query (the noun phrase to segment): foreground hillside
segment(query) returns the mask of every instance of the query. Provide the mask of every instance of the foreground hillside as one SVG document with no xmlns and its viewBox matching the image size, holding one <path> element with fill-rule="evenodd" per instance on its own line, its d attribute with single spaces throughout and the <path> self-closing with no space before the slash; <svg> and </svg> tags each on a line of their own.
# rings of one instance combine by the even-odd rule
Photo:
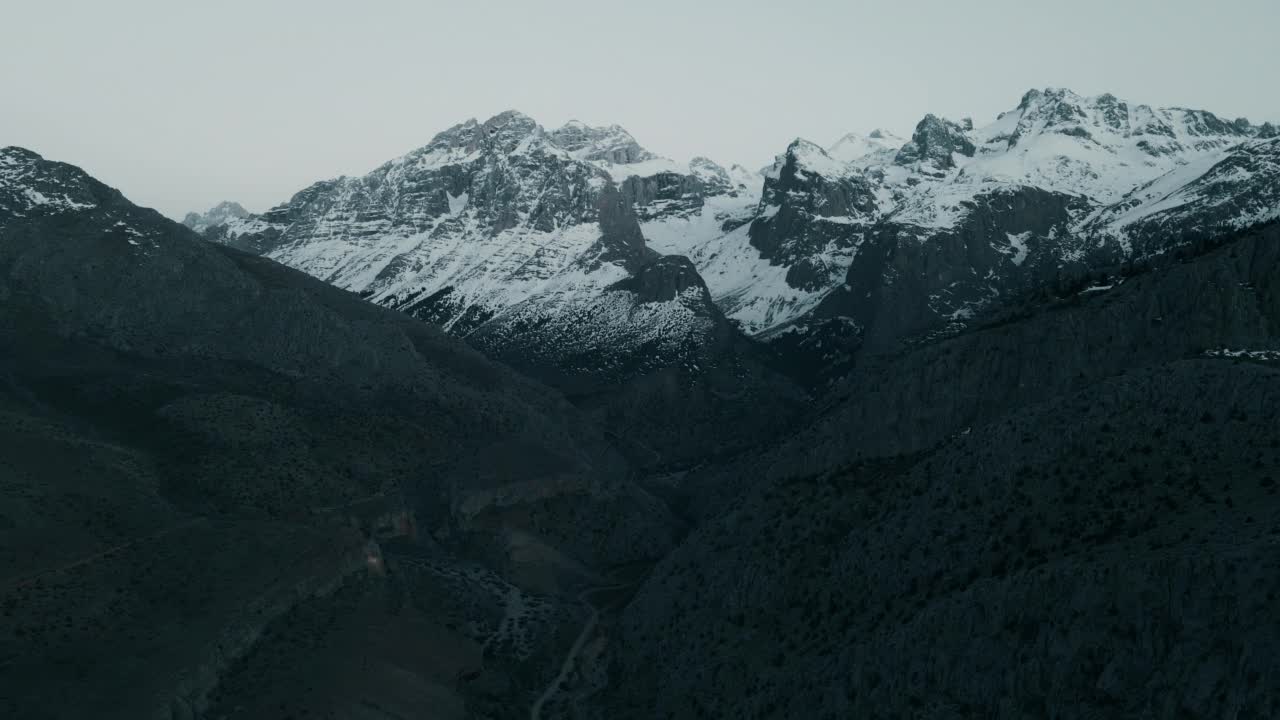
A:
<svg viewBox="0 0 1280 720">
<path fill-rule="evenodd" d="M 355 656 L 338 653 L 325 662 L 350 683 L 333 687 L 321 706 L 354 708 L 371 696 L 410 711 L 428 697 L 461 709 L 453 676 L 485 652 L 519 703 L 544 683 L 542 661 L 527 669 L 532 653 L 558 654 L 582 609 L 554 599 L 601 568 L 656 557 L 669 548 L 675 527 L 662 505 L 630 483 L 628 466 L 558 394 L 514 374 L 430 326 L 384 309 L 275 263 L 205 242 L 185 228 L 138 207 L 77 169 L 17 148 L 0 149 L 0 472 L 0 661 L 5 679 L 0 715 L 27 718 L 201 716 L 214 699 L 233 706 L 253 699 L 228 678 L 241 657 L 269 637 L 297 643 L 341 635 L 342 627 L 309 627 L 299 619 L 356 602 L 362 622 L 384 625 L 391 639 L 355 666 Z M 415 538 L 434 571 L 412 585 L 427 609 L 412 623 L 387 615 L 386 557 L 373 539 Z M 450 649 L 428 665 L 407 662 L 404 651 L 430 642 Z M 502 620 L 515 602 L 526 607 L 518 647 Z M 261 675 L 299 663 L 292 650 L 256 668 Z M 390 671 L 401 678 L 393 689 L 375 682 Z M 278 698 L 293 712 L 306 695 Z"/>
</svg>

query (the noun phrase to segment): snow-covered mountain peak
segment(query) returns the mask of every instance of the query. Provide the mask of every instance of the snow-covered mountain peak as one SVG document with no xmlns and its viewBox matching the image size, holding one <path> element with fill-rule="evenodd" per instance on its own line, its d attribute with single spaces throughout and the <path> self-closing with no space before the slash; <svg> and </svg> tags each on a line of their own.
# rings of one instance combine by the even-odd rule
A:
<svg viewBox="0 0 1280 720">
<path fill-rule="evenodd" d="M 59 163 L 49 162 L 35 152 L 16 146 L 0 147 L 0 209 L 19 217 L 31 212 L 60 213 L 90 209 L 96 206 L 98 200 L 88 182 L 88 176 L 77 168 Z"/>
<path fill-rule="evenodd" d="M 788 146 L 783 154 L 776 156 L 774 164 L 765 173 L 766 180 L 779 180 L 789 167 L 801 180 L 809 173 L 832 178 L 841 177 L 854 172 L 854 168 L 847 163 L 832 156 L 821 145 L 802 138 L 796 138 Z"/>
<path fill-rule="evenodd" d="M 883 163 L 891 160 L 894 154 L 906 143 L 905 139 L 883 129 L 876 129 L 866 134 L 848 133 L 826 148 L 827 153 L 834 158 L 843 162 L 864 165 Z"/>
<path fill-rule="evenodd" d="M 11 188 L 23 183 L 35 173 L 39 163 L 44 159 L 35 152 L 16 146 L 8 146 L 0 149 L 0 187 Z"/>
<path fill-rule="evenodd" d="M 1224 121 L 1208 111 L 1156 107 L 1126 102 L 1109 93 L 1088 97 L 1060 88 L 1027 91 L 1015 109 L 1001 114 L 995 121 L 968 134 L 978 149 L 972 160 L 959 162 L 963 182 L 999 182 L 1029 185 L 1084 196 L 1103 203 L 1116 202 L 1130 190 L 1176 168 L 1226 154 L 1228 150 L 1260 132 L 1246 120 Z"/>
<path fill-rule="evenodd" d="M 594 126 L 575 120 L 549 131 L 516 110 L 458 124 L 423 147 L 363 177 L 318 183 L 271 212 L 216 228 L 220 236 L 463 334 L 493 322 L 505 327 L 517 317 L 540 322 L 563 300 L 576 307 L 646 267 L 658 253 L 688 257 L 720 310 L 750 333 L 767 333 L 796 321 L 848 285 L 849 272 L 865 283 L 882 274 L 877 258 L 899 246 L 909 257 L 966 242 L 978 253 L 973 278 L 947 277 L 932 292 L 927 315 L 956 319 L 978 311 L 1034 273 L 1105 256 L 1108 262 L 1142 246 L 1133 223 L 1162 232 L 1196 213 L 1202 228 L 1228 227 L 1274 215 L 1275 148 L 1243 147 L 1278 131 L 1243 120 L 1224 121 L 1204 111 L 1134 105 L 1108 93 L 1088 98 L 1065 88 L 1029 90 L 1013 108 L 982 127 L 929 113 L 906 140 L 884 129 L 845 135 L 827 148 L 798 137 L 763 172 L 723 166 L 703 156 L 681 163 L 647 151 L 620 125 Z M 672 272 L 674 294 L 683 296 L 679 271 Z M 676 268 L 671 260 L 651 270 Z"/>
<path fill-rule="evenodd" d="M 929 113 L 917 125 L 910 141 L 903 145 L 894 159 L 895 164 L 906 166 L 916 166 L 923 171 L 932 170 L 943 171 L 956 167 L 961 161 L 956 156 L 973 157 L 977 149 L 968 134 L 970 130 L 966 126 Z"/>
<path fill-rule="evenodd" d="M 723 167 L 708 158 L 700 156 L 690 159 L 689 168 L 690 174 L 696 177 L 709 187 L 731 187 L 735 184 L 728 171 Z"/>
<path fill-rule="evenodd" d="M 874 265 L 877 252 L 899 241 L 919 253 L 927 240 L 942 237 L 989 237 L 991 254 L 1005 264 L 975 279 L 971 296 L 941 286 L 932 303 L 959 318 L 991 301 L 997 284 L 1026 276 L 1026 268 L 1050 268 L 1092 257 L 1118 257 L 1137 247 L 1131 227 L 1138 220 L 1162 232 L 1195 216 L 1204 220 L 1194 226 L 1209 232 L 1275 217 L 1275 162 L 1269 146 L 1256 146 L 1255 139 L 1278 134 L 1274 126 L 1254 126 L 1244 119 L 1225 121 L 1205 111 L 1135 105 L 1109 94 L 1087 97 L 1061 87 L 1027 91 L 1015 107 L 984 126 L 928 114 L 916 126 L 909 142 L 884 131 L 847 134 L 825 149 L 798 138 L 765 170 L 762 193 L 748 220 L 734 212 L 719 211 L 702 225 L 643 226 L 661 252 L 687 254 L 695 263 L 722 309 L 751 333 L 767 333 L 812 309 L 828 292 L 836 292 L 860 252 Z M 1099 240 L 1087 248 L 1083 237 Z"/>
<path fill-rule="evenodd" d="M 621 183 L 632 177 L 644 178 L 662 174 L 693 175 L 705 180 L 725 172 L 722 167 L 706 158 L 698 157 L 686 164 L 653 153 L 642 147 L 628 131 L 618 125 L 596 127 L 574 120 L 547 134 L 550 142 L 567 153 L 574 159 L 591 163 L 608 173 L 616 183 Z M 728 186 L 728 181 L 723 179 L 711 184 Z"/>
<path fill-rule="evenodd" d="M 475 139 L 476 132 L 480 125 L 479 121 L 475 118 L 470 118 L 436 134 L 426 147 L 464 147 L 473 143 Z"/>
<path fill-rule="evenodd" d="M 191 212 L 186 215 L 182 221 L 183 224 L 199 233 L 203 233 L 207 229 L 218 225 L 222 225 L 234 219 L 242 219 L 251 214 L 238 203 L 229 201 L 224 201 L 203 213 Z"/>
<path fill-rule="evenodd" d="M 0 149 L 0 167 L 10 167 L 21 162 L 41 159 L 40 156 L 32 151 L 16 146 L 7 146 Z"/>
<path fill-rule="evenodd" d="M 508 110 L 492 117 L 480 125 L 475 141 L 478 147 L 486 150 L 509 154 L 525 149 L 532 142 L 546 143 L 546 134 L 542 127 L 533 119 L 516 110 Z"/>
<path fill-rule="evenodd" d="M 388 173 L 391 180 L 409 178 L 421 173 L 431 172 L 454 166 L 467 166 L 479 162 L 494 163 L 506 167 L 512 158 L 531 155 L 532 160 L 520 161 L 531 168 L 546 159 L 554 158 L 560 165 L 576 163 L 587 166 L 554 142 L 548 132 L 532 118 L 516 110 L 507 110 L 481 122 L 469 119 L 435 135 L 428 144 L 391 161 L 377 169 L 374 173 Z M 599 175 L 599 182 L 605 182 L 603 173 L 593 170 L 587 173 Z"/>
<path fill-rule="evenodd" d="M 549 133 L 553 143 L 570 153 L 574 158 L 589 161 L 603 161 L 614 164 L 631 164 L 654 159 L 658 157 L 641 147 L 632 135 L 619 125 L 594 127 L 576 120 L 571 120 L 563 126 Z"/>
<path fill-rule="evenodd" d="M 1109 93 L 1086 97 L 1065 89 L 1029 90 L 1014 111 L 1002 114 L 995 126 L 1007 131 L 1009 122 L 1013 121 L 1013 132 L 998 139 L 1007 140 L 1012 147 L 1025 137 L 1048 133 L 1055 133 L 1106 144 L 1114 144 L 1117 138 L 1141 138 L 1142 148 L 1152 156 L 1189 150 L 1198 151 L 1235 143 L 1258 134 L 1259 130 L 1246 119 L 1225 120 L 1208 111 L 1183 108 L 1156 108 L 1143 104 L 1131 104 Z"/>
</svg>

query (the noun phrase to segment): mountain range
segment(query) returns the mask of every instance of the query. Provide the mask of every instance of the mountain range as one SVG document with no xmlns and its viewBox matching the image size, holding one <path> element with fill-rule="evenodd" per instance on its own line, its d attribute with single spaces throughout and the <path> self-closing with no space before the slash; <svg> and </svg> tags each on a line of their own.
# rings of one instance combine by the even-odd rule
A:
<svg viewBox="0 0 1280 720">
<path fill-rule="evenodd" d="M 71 166 L 18 147 L 0 149 L 0 705 L 4 717 L 700 718 L 705 717 L 1270 717 L 1280 714 L 1280 626 L 1273 608 L 1280 581 L 1280 133 L 1273 124 L 1036 89 L 989 125 L 925 116 L 908 139 L 880 129 L 823 145 L 796 138 L 763 170 L 660 157 L 618 126 L 545 128 L 518 111 L 461 123 L 364 176 L 319 181 L 261 215 L 228 201 L 176 224 Z"/>
<path fill-rule="evenodd" d="M 927 115 L 907 140 L 883 131 L 846 136 L 826 148 L 798 138 L 761 174 L 696 158 L 685 166 L 654 155 L 618 126 L 595 128 L 576 122 L 550 132 L 516 111 L 450 128 L 427 145 L 365 175 L 317 183 L 261 216 L 200 220 L 208 237 L 273 258 L 377 302 L 434 322 L 499 354 L 516 327 L 547 327 L 533 343 L 554 367 L 607 347 L 612 357 L 594 366 L 631 367 L 637 344 L 665 343 L 657 354 L 668 367 L 692 363 L 691 349 L 708 347 L 717 309 L 743 335 L 792 349 L 821 345 L 825 354 L 887 351 L 919 338 L 972 326 L 1031 291 L 1116 276 L 1123 267 L 1153 262 L 1190 242 L 1276 218 L 1279 133 L 1275 125 L 1223 120 L 1209 112 L 1131 104 L 1109 95 L 1082 97 L 1064 89 L 1030 90 L 1014 108 L 983 127 Z M 620 282 L 654 263 L 658 255 L 674 257 L 646 272 L 666 287 L 660 305 L 616 292 Z M 566 331 L 563 319 L 589 317 Z M 670 275 L 679 266 L 688 279 Z"/>
</svg>

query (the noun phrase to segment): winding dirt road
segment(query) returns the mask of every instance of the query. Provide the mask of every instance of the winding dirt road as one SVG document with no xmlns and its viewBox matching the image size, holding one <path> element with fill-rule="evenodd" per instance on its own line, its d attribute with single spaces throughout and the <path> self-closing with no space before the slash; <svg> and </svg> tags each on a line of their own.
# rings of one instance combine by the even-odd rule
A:
<svg viewBox="0 0 1280 720">
<path fill-rule="evenodd" d="M 625 583 L 613 585 L 593 587 L 582 591 L 576 598 L 591 608 L 591 613 L 565 658 L 558 674 L 533 704 L 530 711 L 530 720 L 542 720 L 542 715 L 545 704 L 559 692 L 561 684 L 565 682 L 573 671 L 579 657 L 599 619 L 600 609 L 591 603 L 589 599 L 593 594 L 614 590 L 619 590 L 631 587 L 636 583 Z"/>
</svg>

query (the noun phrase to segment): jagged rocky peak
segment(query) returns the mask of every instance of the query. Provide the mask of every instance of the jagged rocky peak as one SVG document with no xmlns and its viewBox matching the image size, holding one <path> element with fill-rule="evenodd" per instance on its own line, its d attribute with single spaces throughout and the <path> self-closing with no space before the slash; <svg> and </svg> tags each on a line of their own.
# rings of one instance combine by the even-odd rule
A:
<svg viewBox="0 0 1280 720">
<path fill-rule="evenodd" d="M 9 146 L 0 149 L 0 210 L 20 217 L 32 213 L 56 214 L 93 208 L 104 202 L 111 202 L 119 193 L 89 179 L 80 169 L 70 165 L 46 160 L 37 153 L 21 147 Z"/>
<path fill-rule="evenodd" d="M 233 219 L 242 219 L 247 217 L 250 213 L 237 202 L 223 201 L 204 213 L 189 212 L 184 218 L 182 224 L 198 232 L 203 232 L 208 228 L 224 224 Z"/>
<path fill-rule="evenodd" d="M 811 292 L 831 285 L 844 268 L 833 262 L 831 253 L 843 255 L 854 238 L 849 228 L 869 220 L 877 210 L 876 193 L 859 170 L 830 156 L 823 148 L 807 140 L 794 140 L 766 177 L 757 214 L 748 229 L 749 243 L 770 264 L 787 266 L 786 285 Z"/>
<path fill-rule="evenodd" d="M 956 166 L 954 155 L 973 157 L 976 151 L 976 147 L 967 134 L 965 126 L 930 113 L 926 115 L 917 125 L 910 141 L 903 146 L 895 158 L 895 162 L 900 165 L 924 164 L 931 163 L 941 169 L 948 169 Z"/>
<path fill-rule="evenodd" d="M 8 184 L 14 181 L 24 169 L 43 159 L 37 153 L 18 146 L 7 146 L 0 149 L 0 184 Z"/>
<path fill-rule="evenodd" d="M 771 214 L 770 206 L 802 210 L 806 213 L 823 217 L 842 217 L 867 214 L 875 210 L 874 196 L 866 180 L 856 168 L 831 156 L 820 145 L 797 137 L 776 161 L 774 166 L 766 177 L 760 206 L 766 216 Z"/>
<path fill-rule="evenodd" d="M 734 184 L 729 172 L 724 167 L 705 157 L 699 156 L 690 160 L 689 165 L 690 174 L 696 177 L 710 188 L 730 187 Z"/>
<path fill-rule="evenodd" d="M 423 149 L 431 148 L 450 147 L 464 148 L 473 145 L 480 123 L 474 118 L 470 118 L 462 122 L 436 134 L 432 139 Z"/>
<path fill-rule="evenodd" d="M 486 120 L 477 130 L 475 143 L 480 148 L 508 154 L 517 151 L 527 139 L 543 137 L 545 133 L 539 124 L 528 116 L 516 110 L 507 110 Z"/>
<path fill-rule="evenodd" d="M 436 134 L 429 143 L 387 163 L 379 171 L 397 168 L 402 172 L 431 171 L 450 165 L 466 164 L 487 154 L 505 155 L 537 149 L 557 153 L 563 152 L 547 141 L 545 131 L 531 118 L 516 110 L 507 110 L 481 122 L 473 117 Z"/>
<path fill-rule="evenodd" d="M 501 154 L 510 154 L 520 149 L 527 140 L 545 138 L 545 131 L 531 118 L 516 110 L 506 110 L 480 123 L 474 117 L 436 134 L 428 144 L 392 162 L 392 164 L 401 164 L 409 160 L 415 160 L 425 166 L 439 166 L 463 161 L 473 153 L 494 152 Z"/>
<path fill-rule="evenodd" d="M 630 164 L 655 159 L 655 155 L 641 147 L 632 135 L 623 128 L 617 125 L 594 127 L 576 120 L 571 120 L 562 127 L 549 133 L 550 140 L 557 146 L 569 152 L 577 159 L 592 161 L 604 161 L 616 164 Z"/>
<path fill-rule="evenodd" d="M 1183 108 L 1155 108 L 1144 104 L 1132 105 L 1109 93 L 1088 97 L 1063 88 L 1030 89 L 1022 98 L 1016 110 L 1016 127 L 1005 138 L 1011 148 L 1026 137 L 1044 133 L 1053 133 L 1106 142 L 1109 136 L 1123 138 L 1142 138 L 1139 147 L 1149 155 L 1165 155 L 1190 149 L 1198 151 L 1228 145 L 1257 135 L 1260 130 L 1244 118 L 1225 120 L 1208 111 Z"/>
<path fill-rule="evenodd" d="M 803 180 L 811 173 L 826 177 L 841 177 L 849 174 L 853 171 L 847 164 L 833 157 L 820 145 L 802 138 L 796 138 L 788 146 L 785 152 L 776 158 L 775 162 L 768 174 L 768 178 L 777 179 L 791 175 Z"/>
<path fill-rule="evenodd" d="M 1166 124 L 1155 117 L 1148 106 L 1133 107 L 1109 93 L 1090 98 L 1083 97 L 1067 89 L 1059 88 L 1031 89 L 1024 94 L 1017 108 L 1019 116 L 1016 128 L 1009 139 L 1009 147 L 1015 146 L 1023 136 L 1036 131 L 1044 131 L 1089 139 L 1094 135 L 1091 131 L 1100 128 L 1127 135 L 1133 128 L 1135 119 L 1147 120 L 1147 126 L 1167 128 Z M 1158 134 L 1166 134 L 1166 130 L 1160 130 Z"/>
</svg>

